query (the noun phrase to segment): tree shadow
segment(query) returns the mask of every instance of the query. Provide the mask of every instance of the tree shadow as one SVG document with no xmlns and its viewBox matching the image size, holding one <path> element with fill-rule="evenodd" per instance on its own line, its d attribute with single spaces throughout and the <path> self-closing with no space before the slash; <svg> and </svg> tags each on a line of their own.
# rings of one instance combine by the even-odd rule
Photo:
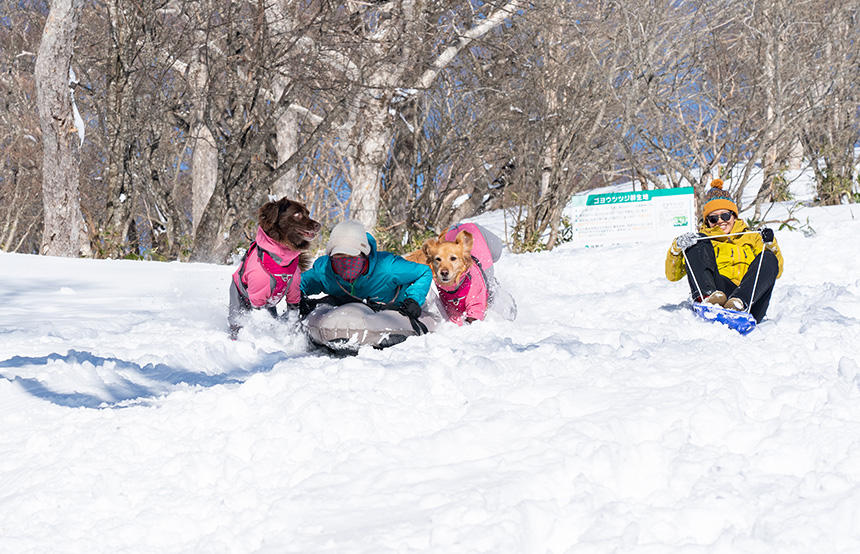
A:
<svg viewBox="0 0 860 554">
<path fill-rule="evenodd" d="M 161 364 L 149 364 L 143 365 L 113 357 L 101 357 L 88 352 L 69 350 L 67 354 L 54 353 L 39 357 L 14 356 L 0 362 L 0 378 L 16 384 L 33 396 L 65 407 L 79 407 L 99 409 L 110 408 L 119 408 L 140 404 L 173 391 L 178 385 L 209 387 L 242 383 L 254 374 L 269 372 L 279 363 L 304 354 L 289 354 L 285 352 L 273 352 L 265 354 L 253 368 L 247 369 L 236 368 L 225 373 L 212 374 Z M 39 379 L 2 372 L 2 368 L 21 368 L 29 366 L 44 366 L 57 362 L 75 365 L 89 363 L 98 371 L 110 371 L 111 383 L 102 382 L 100 390 L 93 392 L 65 392 L 53 389 Z"/>
</svg>

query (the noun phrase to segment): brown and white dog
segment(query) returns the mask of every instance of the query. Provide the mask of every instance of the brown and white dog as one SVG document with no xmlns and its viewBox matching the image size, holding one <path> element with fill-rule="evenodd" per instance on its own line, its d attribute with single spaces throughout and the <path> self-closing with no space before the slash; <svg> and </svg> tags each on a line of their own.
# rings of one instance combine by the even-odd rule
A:
<svg viewBox="0 0 860 554">
<path fill-rule="evenodd" d="M 253 308 L 267 308 L 273 316 L 277 316 L 276 306 L 285 296 L 289 307 L 297 307 L 300 301 L 301 272 L 309 267 L 310 259 L 307 250 L 321 228 L 320 223 L 310 218 L 309 211 L 302 203 L 284 197 L 279 200 L 266 202 L 259 210 L 259 225 L 255 238 L 251 243 L 239 267 L 233 275 L 230 291 L 230 304 L 228 316 L 232 338 L 235 338 L 241 326 L 238 319 Z"/>
<path fill-rule="evenodd" d="M 268 237 L 289 249 L 300 253 L 299 257 L 301 269 L 306 270 L 310 263 L 310 256 L 307 252 L 310 244 L 320 231 L 321 224 L 310 217 L 309 212 L 305 205 L 300 202 L 283 197 L 279 200 L 266 202 L 259 210 L 258 222 L 260 227 Z"/>
</svg>

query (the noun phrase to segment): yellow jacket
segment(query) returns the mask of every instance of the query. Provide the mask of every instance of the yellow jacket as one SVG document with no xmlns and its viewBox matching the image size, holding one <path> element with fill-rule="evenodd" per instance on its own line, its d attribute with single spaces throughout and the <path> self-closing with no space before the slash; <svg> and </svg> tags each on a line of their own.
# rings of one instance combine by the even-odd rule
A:
<svg viewBox="0 0 860 554">
<path fill-rule="evenodd" d="M 714 248 L 718 271 L 737 285 L 739 285 L 755 256 L 759 254 L 765 246 L 760 234 L 756 232 L 742 235 L 712 239 L 710 241 Z M 681 279 L 687 274 L 683 255 L 673 242 L 666 256 L 665 269 L 666 277 L 671 281 L 676 281 Z M 777 256 L 779 271 L 777 277 L 781 276 L 783 268 L 783 257 L 775 239 L 767 248 Z M 719 227 L 710 228 L 702 224 L 698 232 L 710 236 L 725 234 L 723 230 Z M 738 233 L 750 230 L 742 219 L 737 218 L 730 233 Z"/>
</svg>

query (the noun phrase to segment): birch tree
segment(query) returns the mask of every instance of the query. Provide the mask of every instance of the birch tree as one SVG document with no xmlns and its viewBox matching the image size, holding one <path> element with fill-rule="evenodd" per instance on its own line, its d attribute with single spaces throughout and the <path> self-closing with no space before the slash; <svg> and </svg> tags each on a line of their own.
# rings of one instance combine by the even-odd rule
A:
<svg viewBox="0 0 860 554">
<path fill-rule="evenodd" d="M 86 234 L 80 207 L 79 184 L 79 150 L 82 139 L 82 123 L 75 121 L 69 84 L 71 61 L 82 4 L 81 0 L 56 0 L 52 5 L 46 21 L 35 67 L 35 78 L 38 109 L 42 134 L 43 152 L 42 172 L 43 176 L 42 194 L 44 227 L 42 237 L 41 253 L 49 255 L 71 257 L 80 256 L 88 251 Z"/>
<path fill-rule="evenodd" d="M 191 62 L 187 67 L 187 81 L 189 86 L 191 106 L 190 113 L 190 136 L 193 153 L 191 162 L 192 180 L 192 234 L 196 232 L 207 206 L 216 187 L 218 176 L 218 151 L 215 137 L 210 129 L 208 121 L 210 75 L 205 32 L 196 30 L 197 40 Z"/>
<path fill-rule="evenodd" d="M 466 29 L 448 38 L 442 34 L 438 22 L 440 14 L 448 5 L 426 5 L 418 0 L 404 0 L 400 2 L 388 2 L 382 7 L 373 7 L 372 11 L 379 14 L 379 22 L 367 12 L 361 14 L 365 21 L 362 25 L 366 59 L 380 61 L 363 74 L 364 92 L 350 104 L 346 123 L 342 127 L 346 142 L 345 156 L 349 169 L 349 179 L 351 187 L 350 214 L 370 228 L 376 225 L 380 198 L 380 174 L 388 156 L 396 122 L 391 120 L 392 115 L 399 120 L 399 103 L 427 90 L 454 58 L 475 41 L 510 18 L 515 17 L 525 4 L 520 0 L 511 0 L 496 7 L 488 4 L 464 21 L 458 19 L 456 29 L 461 25 Z M 438 43 L 446 39 L 441 49 L 436 48 Z M 366 64 L 352 62 L 357 67 Z"/>
</svg>

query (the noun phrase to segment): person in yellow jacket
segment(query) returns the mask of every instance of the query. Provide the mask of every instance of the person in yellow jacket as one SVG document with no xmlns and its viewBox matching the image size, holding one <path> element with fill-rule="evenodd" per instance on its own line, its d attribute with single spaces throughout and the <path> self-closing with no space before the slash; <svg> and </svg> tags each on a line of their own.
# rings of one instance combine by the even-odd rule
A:
<svg viewBox="0 0 860 554">
<path fill-rule="evenodd" d="M 693 299 L 718 305 L 736 311 L 748 310 L 757 321 L 762 321 L 768 307 L 775 282 L 782 274 L 783 258 L 771 228 L 764 228 L 759 231 L 750 231 L 745 222 L 738 217 L 738 208 L 728 192 L 722 189 L 723 181 L 715 178 L 706 194 L 702 212 L 703 220 L 698 233 L 687 233 L 675 238 L 667 254 L 665 267 L 666 277 L 671 281 L 677 281 L 687 275 Z"/>
</svg>

